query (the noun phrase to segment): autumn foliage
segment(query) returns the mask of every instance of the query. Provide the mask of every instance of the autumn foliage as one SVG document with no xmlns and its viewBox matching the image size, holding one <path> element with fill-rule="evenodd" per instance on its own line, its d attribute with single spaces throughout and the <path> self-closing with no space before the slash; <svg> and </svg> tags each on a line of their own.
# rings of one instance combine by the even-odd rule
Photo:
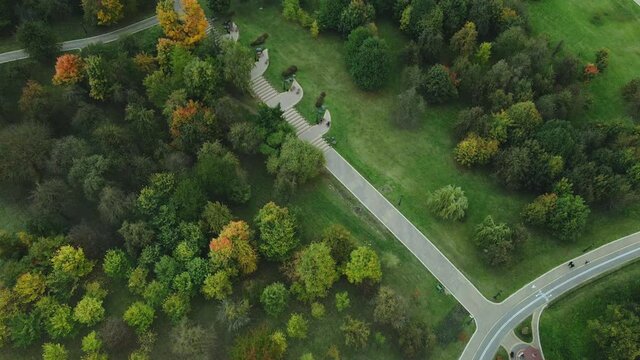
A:
<svg viewBox="0 0 640 360">
<path fill-rule="evenodd" d="M 183 106 L 179 107 L 175 109 L 172 115 L 172 119 L 170 127 L 170 133 L 174 139 L 180 137 L 180 128 L 186 124 L 193 123 L 197 114 L 202 107 L 197 101 L 190 100 Z"/>
<path fill-rule="evenodd" d="M 98 25 L 107 25 L 114 24 L 124 17 L 123 9 L 124 7 L 120 0 L 100 0 L 100 8 L 96 14 L 98 21 Z"/>
<path fill-rule="evenodd" d="M 52 80 L 53 84 L 58 85 L 74 84 L 82 80 L 84 69 L 84 62 L 80 56 L 73 54 L 65 54 L 58 57 L 55 66 L 55 74 Z"/>
<path fill-rule="evenodd" d="M 206 35 L 206 31 L 208 24 L 203 10 L 196 0 L 181 0 L 181 4 L 184 14 L 180 15 L 175 11 L 173 1 L 171 0 L 161 0 L 158 4 L 156 8 L 158 19 L 165 35 L 172 40 L 180 43 L 185 46 L 190 47 L 201 41 Z"/>
<path fill-rule="evenodd" d="M 251 236 L 251 232 L 247 223 L 243 221 L 232 221 L 224 227 L 219 236 L 210 242 L 210 246 L 212 261 L 218 266 L 224 268 L 233 267 L 232 262 L 235 262 L 237 269 L 244 274 L 249 274 L 253 272 L 257 269 L 257 253 L 249 241 Z"/>
</svg>

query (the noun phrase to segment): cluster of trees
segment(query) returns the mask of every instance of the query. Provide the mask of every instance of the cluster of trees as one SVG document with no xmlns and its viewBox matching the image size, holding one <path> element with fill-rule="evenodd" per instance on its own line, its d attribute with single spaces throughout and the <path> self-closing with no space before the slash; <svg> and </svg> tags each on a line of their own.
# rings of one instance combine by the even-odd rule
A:
<svg viewBox="0 0 640 360">
<path fill-rule="evenodd" d="M 637 196 L 640 185 L 638 179 L 640 139 L 633 125 L 609 119 L 603 122 L 578 125 L 575 121 L 590 105 L 590 95 L 584 90 L 583 81 L 607 71 L 609 51 L 603 48 L 596 52 L 594 63 L 585 64 L 562 48 L 562 43 L 552 44 L 545 38 L 532 36 L 529 32 L 526 6 L 518 1 L 444 0 L 414 0 L 387 5 L 402 29 L 412 39 L 403 54 L 408 65 L 405 76 L 408 90 L 399 96 L 398 110 L 403 109 L 402 115 L 392 115 L 391 120 L 400 127 L 413 128 L 420 125 L 425 103 L 436 105 L 455 101 L 466 103 L 470 108 L 461 111 L 454 128 L 458 143 L 453 152 L 455 159 L 460 166 L 470 168 L 490 168 L 505 188 L 541 195 L 523 210 L 523 223 L 545 230 L 562 241 L 575 239 L 583 231 L 591 208 L 605 209 L 622 206 Z M 633 80 L 623 88 L 622 95 L 634 114 L 639 92 L 638 80 Z M 484 235 L 477 240 L 483 252 L 493 247 Z M 500 241 L 502 250 L 513 248 L 508 241 Z M 442 204 L 439 211 L 432 200 L 430 206 L 437 213 L 446 209 Z M 490 221 L 485 221 L 486 228 L 497 227 Z M 507 230 L 499 238 L 511 239 Z"/>
<path fill-rule="evenodd" d="M 599 318 L 588 321 L 588 326 L 592 337 L 604 357 L 611 360 L 616 359 L 625 359 L 632 360 L 640 356 L 640 306 L 635 300 L 628 303 L 617 303 L 608 305 L 606 311 Z"/>
</svg>

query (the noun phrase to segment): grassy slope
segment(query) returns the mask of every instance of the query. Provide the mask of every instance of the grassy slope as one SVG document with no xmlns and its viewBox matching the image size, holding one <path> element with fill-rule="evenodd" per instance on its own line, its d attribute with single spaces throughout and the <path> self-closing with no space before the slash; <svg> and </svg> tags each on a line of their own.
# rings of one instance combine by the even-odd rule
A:
<svg viewBox="0 0 640 360">
<path fill-rule="evenodd" d="M 519 221 L 521 209 L 532 197 L 507 192 L 489 175 L 480 171 L 468 171 L 457 167 L 451 155 L 454 143 L 451 137 L 453 123 L 458 109 L 454 106 L 429 108 L 423 127 L 414 131 L 403 131 L 392 126 L 388 119 L 396 94 L 403 90 L 400 79 L 401 65 L 396 61 L 389 86 L 377 93 L 365 93 L 357 89 L 345 69 L 342 39 L 336 35 L 322 33 L 317 41 L 295 23 L 288 22 L 279 15 L 277 3 L 249 1 L 235 4 L 236 15 L 235 19 L 241 30 L 241 41 L 248 43 L 264 32 L 271 34 L 266 44 L 270 54 L 270 66 L 266 77 L 276 86 L 281 86 L 279 73 L 293 63 L 299 67 L 298 79 L 305 90 L 305 97 L 298 107 L 309 119 L 313 114 L 313 103 L 321 91 L 327 91 L 326 104 L 332 113 L 332 129 L 330 134 L 337 139 L 337 150 L 392 202 L 397 204 L 402 198 L 400 210 L 464 272 L 485 295 L 492 296 L 500 289 L 505 295 L 519 288 L 534 277 L 591 245 L 596 246 L 640 229 L 640 207 L 606 215 L 594 213 L 586 233 L 574 244 L 564 245 L 536 234 L 518 256 L 517 265 L 507 269 L 491 269 L 482 262 L 471 239 L 474 227 L 488 214 L 492 214 L 497 220 L 512 223 Z M 425 207 L 427 193 L 450 183 L 461 186 L 468 196 L 470 206 L 467 217 L 463 223 L 444 222 L 434 218 Z M 381 36 L 390 44 L 396 55 L 407 40 L 391 24 L 382 22 L 379 26 Z"/>
<path fill-rule="evenodd" d="M 587 115 L 589 119 L 605 120 L 618 118 L 625 114 L 624 105 L 620 96 L 620 88 L 631 79 L 638 76 L 638 70 L 640 63 L 640 7 L 632 0 L 553 0 L 549 1 L 533 1 L 529 3 L 531 23 L 535 31 L 548 34 L 553 41 L 564 40 L 564 47 L 578 56 L 586 62 L 593 62 L 595 58 L 594 53 L 601 48 L 611 49 L 610 64 L 604 73 L 593 81 L 590 88 L 594 96 L 594 107 Z"/>
<path fill-rule="evenodd" d="M 546 358 L 555 360 L 588 359 L 604 358 L 603 354 L 599 354 L 598 350 L 587 327 L 587 321 L 596 318 L 601 315 L 609 304 L 624 302 L 637 296 L 640 285 L 640 262 L 636 262 L 616 272 L 599 279 L 585 287 L 579 289 L 560 299 L 543 312 L 540 325 L 541 341 L 544 352 Z"/>
</svg>

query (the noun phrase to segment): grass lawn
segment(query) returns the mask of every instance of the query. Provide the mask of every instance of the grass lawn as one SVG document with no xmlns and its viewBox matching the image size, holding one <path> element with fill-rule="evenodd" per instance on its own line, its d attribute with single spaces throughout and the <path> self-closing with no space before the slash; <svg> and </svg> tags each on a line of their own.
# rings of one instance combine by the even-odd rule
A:
<svg viewBox="0 0 640 360">
<path fill-rule="evenodd" d="M 549 0 L 529 2 L 530 20 L 534 30 L 538 32 L 548 34 L 553 41 L 564 41 L 564 47 L 586 62 L 594 62 L 595 52 L 601 48 L 607 48 L 611 51 L 609 67 L 591 83 L 590 88 L 593 94 L 594 106 L 586 115 L 588 119 L 597 120 L 619 119 L 626 114 L 620 94 L 620 88 L 633 78 L 639 76 L 640 60 L 640 7 L 632 0 Z"/>
<path fill-rule="evenodd" d="M 521 340 L 528 343 L 532 342 L 533 338 L 532 329 L 532 316 L 529 316 L 528 318 L 518 325 L 514 331 L 517 337 Z M 526 327 L 526 331 L 524 333 L 523 331 Z"/>
<path fill-rule="evenodd" d="M 501 346 L 495 356 L 495 360 L 506 360 L 508 359 L 508 355 L 506 350 Z"/>
<path fill-rule="evenodd" d="M 110 32 L 152 16 L 155 14 L 155 3 L 149 3 L 145 8 L 141 9 L 136 13 L 125 17 L 116 24 L 108 26 L 89 25 L 89 24 L 83 26 L 82 14 L 71 14 L 65 19 L 53 22 L 50 26 L 51 31 L 56 34 L 60 42 L 94 36 Z M 21 44 L 19 43 L 14 35 L 0 36 L 0 53 L 15 50 L 22 48 Z"/>
<path fill-rule="evenodd" d="M 266 75 L 275 87 L 281 86 L 280 73 L 291 64 L 300 68 L 297 77 L 306 94 L 298 108 L 307 118 L 312 118 L 315 99 L 323 90 L 327 95 L 325 103 L 332 113 L 332 128 L 329 134 L 337 139 L 336 149 L 382 193 L 395 205 L 402 200 L 399 209 L 455 263 L 487 297 L 491 297 L 500 290 L 505 297 L 548 269 L 579 253 L 588 246 L 597 246 L 640 229 L 640 206 L 607 214 L 593 212 L 586 233 L 573 244 L 563 244 L 536 233 L 517 256 L 516 264 L 508 268 L 492 269 L 484 264 L 472 240 L 474 227 L 490 214 L 498 221 L 512 223 L 520 221 L 521 208 L 533 198 L 504 190 L 487 172 L 462 170 L 453 162 L 452 151 L 455 145 L 451 135 L 458 106 L 430 107 L 421 128 L 410 131 L 398 129 L 388 120 L 396 95 L 404 89 L 399 76 L 402 70 L 401 61 L 394 60 L 393 73 L 387 88 L 375 93 L 366 93 L 356 88 L 346 70 L 344 60 L 343 39 L 335 34 L 323 34 L 315 41 L 307 31 L 296 24 L 285 20 L 279 13 L 279 1 L 253 1 L 233 3 L 236 14 L 234 20 L 240 27 L 241 41 L 248 44 L 260 34 L 267 32 L 270 36 L 266 43 L 270 56 L 270 66 Z M 463 187 L 469 200 L 469 209 L 465 221 L 456 223 L 438 220 L 429 213 L 425 205 L 428 192 L 448 184 L 454 184 Z M 378 24 L 380 35 L 387 41 L 397 58 L 406 40 L 391 23 L 383 22 Z"/>
<path fill-rule="evenodd" d="M 600 354 L 587 325 L 587 321 L 596 318 L 603 314 L 609 304 L 620 303 L 637 298 L 638 289 L 640 289 L 640 262 L 636 262 L 584 286 L 559 299 L 543 312 L 540 325 L 541 343 L 546 358 L 557 360 L 584 359 L 604 359 L 606 354 Z"/>
</svg>

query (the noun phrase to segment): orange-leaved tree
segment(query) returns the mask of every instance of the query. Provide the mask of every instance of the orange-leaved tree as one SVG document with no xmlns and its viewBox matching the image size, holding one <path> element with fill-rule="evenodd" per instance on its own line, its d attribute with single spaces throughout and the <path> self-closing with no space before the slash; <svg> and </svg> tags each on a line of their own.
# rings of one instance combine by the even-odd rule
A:
<svg viewBox="0 0 640 360">
<path fill-rule="evenodd" d="M 239 270 L 244 274 L 249 274 L 253 272 L 257 269 L 257 253 L 250 242 L 251 233 L 248 224 L 243 221 L 232 221 L 222 229 L 218 238 L 212 240 L 210 244 L 210 255 L 214 266 L 232 271 Z M 230 260 L 234 260 L 238 268 L 230 264 Z"/>
<path fill-rule="evenodd" d="M 75 54 L 65 54 L 58 57 L 55 66 L 55 74 L 52 80 L 53 84 L 57 85 L 74 84 L 82 80 L 84 73 L 84 62 L 80 56 Z"/>
<path fill-rule="evenodd" d="M 161 0 L 156 7 L 158 19 L 165 35 L 170 39 L 180 43 L 185 46 L 190 47 L 201 41 L 206 35 L 206 31 L 208 24 L 203 10 L 196 0 L 181 0 L 181 6 L 184 14 L 179 15 L 174 8 L 173 0 Z"/>
</svg>

